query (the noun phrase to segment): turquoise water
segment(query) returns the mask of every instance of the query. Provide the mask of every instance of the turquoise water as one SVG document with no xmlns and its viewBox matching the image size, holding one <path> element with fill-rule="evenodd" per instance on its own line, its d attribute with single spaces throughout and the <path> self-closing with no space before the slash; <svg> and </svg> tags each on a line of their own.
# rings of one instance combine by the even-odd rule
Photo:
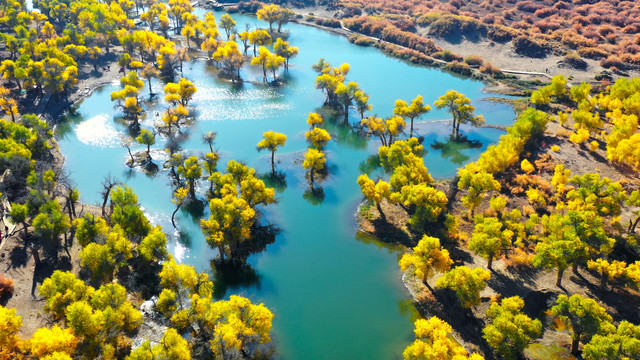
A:
<svg viewBox="0 0 640 360">
<path fill-rule="evenodd" d="M 245 67 L 241 77 L 250 81 L 238 86 L 218 79 L 205 61 L 192 62 L 185 67 L 185 76 L 193 81 L 199 89 L 192 102 L 199 120 L 185 132 L 182 148 L 187 153 L 199 154 L 206 151 L 200 137 L 209 130 L 218 132 L 216 146 L 223 156 L 218 169 L 223 170 L 228 159 L 243 161 L 261 173 L 270 172 L 270 154 L 256 152 L 256 146 L 264 131 L 273 130 L 288 135 L 287 144 L 276 153 L 277 169 L 286 175 L 286 185 L 278 189 L 278 204 L 262 208 L 262 224 L 272 224 L 281 230 L 264 252 L 249 257 L 252 270 L 233 276 L 213 272 L 210 261 L 216 255 L 206 244 L 200 231 L 197 218 L 182 209 L 177 216 L 178 233 L 174 231 L 169 220 L 174 207 L 170 200 L 172 189 L 167 172 L 162 170 L 164 138 L 152 148 L 152 156 L 161 169 L 155 176 L 128 169 L 124 164 L 128 157 L 126 149 L 118 145 L 118 138 L 128 130 L 114 118 L 118 115 L 108 95 L 120 84 L 104 86 L 78 105 L 76 111 L 57 127 L 56 133 L 62 153 L 66 156 L 66 167 L 76 182 L 83 202 L 98 203 L 101 179 L 109 173 L 134 188 L 148 216 L 172 235 L 170 250 L 179 260 L 211 273 L 221 298 L 237 293 L 249 297 L 254 302 L 264 302 L 275 314 L 273 333 L 279 359 L 398 359 L 413 337 L 413 322 L 417 314 L 401 284 L 397 260 L 399 250 L 358 241 L 354 214 L 362 198 L 356 180 L 362 170 L 371 169 L 372 157 L 377 154 L 378 141 L 367 141 L 337 120 L 328 120 L 325 126 L 335 138 L 326 148 L 329 170 L 327 178 L 319 183 L 325 193 L 322 201 L 311 199 L 299 160 L 306 149 L 305 137 L 307 113 L 320 110 L 324 100 L 323 94 L 314 88 L 315 73 L 310 68 L 322 56 L 334 66 L 347 62 L 352 66 L 347 79 L 359 82 L 371 98 L 373 113 L 389 117 L 396 99 L 410 100 L 420 93 L 429 104 L 452 88 L 465 93 L 490 124 L 510 124 L 515 114 L 508 106 L 483 101 L 482 83 L 427 68 L 414 66 L 386 56 L 375 49 L 354 46 L 344 38 L 302 25 L 288 24 L 290 44 L 300 47 L 300 55 L 292 61 L 283 87 L 273 88 L 261 83 L 262 69 Z M 460 165 L 473 160 L 501 135 L 496 129 L 462 129 L 469 139 L 480 141 L 475 149 L 446 144 L 450 124 L 437 121 L 449 118 L 445 111 L 433 111 L 416 123 L 417 133 L 425 137 L 425 163 L 435 178 L 452 176 Z M 163 111 L 165 105 L 148 103 L 143 126 L 152 127 L 156 111 Z M 254 18 L 233 15 L 242 30 L 245 23 L 258 23 Z M 199 186 L 200 198 L 204 198 L 205 180 Z M 351 123 L 359 122 L 359 115 L 352 111 Z M 154 82 L 154 90 L 158 91 L 162 85 Z M 435 149 L 429 145 L 438 142 Z"/>
</svg>

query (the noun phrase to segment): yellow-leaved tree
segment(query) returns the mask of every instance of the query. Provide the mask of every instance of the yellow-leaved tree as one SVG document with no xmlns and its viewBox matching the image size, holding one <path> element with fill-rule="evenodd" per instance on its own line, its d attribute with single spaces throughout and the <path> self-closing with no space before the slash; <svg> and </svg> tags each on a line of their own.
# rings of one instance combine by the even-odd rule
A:
<svg viewBox="0 0 640 360">
<path fill-rule="evenodd" d="M 425 235 L 423 237 L 413 249 L 412 252 L 403 254 L 399 262 L 402 272 L 411 268 L 413 273 L 430 289 L 431 289 L 427 281 L 429 277 L 433 276 L 435 272 L 445 272 L 449 271 L 453 262 L 449 255 L 448 250 L 441 248 L 440 239 Z"/>
<path fill-rule="evenodd" d="M 279 133 L 272 131 L 268 131 L 263 134 L 263 138 L 257 145 L 257 151 L 268 150 L 271 152 L 271 158 L 272 172 L 275 172 L 275 163 L 274 159 L 275 153 L 279 147 L 281 147 L 285 145 L 287 138 L 286 134 Z"/>
<path fill-rule="evenodd" d="M 414 332 L 417 339 L 403 351 L 403 360 L 410 360 L 433 359 L 444 360 L 484 360 L 482 356 L 476 353 L 469 356 L 467 351 L 450 335 L 452 331 L 452 327 L 444 321 L 435 316 L 427 320 L 423 319 L 418 319 L 415 323 L 415 328 Z"/>
</svg>

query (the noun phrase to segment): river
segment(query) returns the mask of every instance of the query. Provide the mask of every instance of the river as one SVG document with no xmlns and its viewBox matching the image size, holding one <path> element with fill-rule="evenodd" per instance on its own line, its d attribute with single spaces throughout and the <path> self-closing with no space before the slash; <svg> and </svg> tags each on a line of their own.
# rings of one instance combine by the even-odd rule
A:
<svg viewBox="0 0 640 360">
<path fill-rule="evenodd" d="M 192 102 L 198 121 L 185 131 L 184 152 L 198 154 L 206 151 L 201 136 L 210 130 L 219 133 L 215 144 L 223 156 L 218 167 L 222 171 L 230 159 L 242 161 L 263 173 L 270 171 L 270 154 L 256 152 L 256 146 L 264 131 L 273 130 L 288 135 L 287 144 L 276 153 L 277 169 L 286 175 L 286 184 L 277 190 L 278 204 L 262 208 L 262 223 L 272 224 L 280 229 L 275 240 L 266 250 L 249 258 L 250 271 L 233 275 L 216 273 L 209 262 L 216 255 L 206 244 L 199 228 L 197 216 L 181 209 L 177 216 L 178 233 L 170 224 L 172 190 L 167 172 L 163 170 L 152 176 L 124 166 L 128 156 L 126 149 L 117 144 L 126 127 L 113 119 L 118 115 L 109 96 L 120 84 L 108 85 L 96 91 L 77 106 L 55 130 L 59 145 L 66 158 L 65 166 L 81 191 L 81 201 L 98 204 L 101 179 L 109 173 L 134 188 L 147 215 L 171 235 L 170 250 L 178 260 L 212 274 L 219 298 L 227 298 L 231 294 L 242 294 L 257 303 L 263 302 L 275 315 L 273 333 L 279 359 L 400 359 L 403 350 L 413 339 L 413 323 L 417 314 L 403 285 L 397 261 L 401 251 L 375 242 L 359 240 L 354 214 L 362 198 L 356 179 L 363 170 L 369 170 L 372 156 L 376 155 L 378 142 L 360 138 L 338 119 L 326 119 L 326 127 L 336 138 L 326 147 L 329 175 L 321 184 L 325 195 L 322 201 L 310 198 L 300 159 L 306 148 L 305 135 L 307 114 L 322 107 L 324 95 L 314 88 L 315 74 L 310 67 L 322 57 L 335 66 L 346 62 L 352 66 L 347 79 L 359 82 L 370 96 L 374 114 L 390 116 L 396 99 L 409 101 L 420 93 L 429 104 L 452 88 L 467 95 L 489 124 L 507 125 L 513 121 L 514 113 L 510 106 L 483 101 L 483 83 L 434 69 L 416 66 L 387 56 L 376 49 L 355 46 L 346 39 L 315 28 L 290 23 L 284 27 L 292 32 L 288 42 L 300 48 L 300 55 L 292 60 L 284 87 L 261 85 L 262 69 L 246 66 L 241 73 L 246 82 L 239 86 L 218 79 L 210 65 L 203 61 L 190 62 L 184 69 L 184 76 L 192 80 L 199 89 Z M 437 150 L 429 146 L 436 141 L 446 142 L 450 124 L 433 120 L 447 120 L 447 112 L 434 110 L 420 119 L 417 133 L 425 137 L 425 163 L 435 178 L 453 176 L 460 165 L 473 160 L 502 134 L 501 130 L 462 128 L 463 133 L 482 144 L 475 148 L 452 146 Z M 155 111 L 163 111 L 165 104 L 146 103 L 147 117 L 141 124 L 152 127 Z M 162 168 L 164 138 L 151 149 L 155 162 Z M 253 18 L 234 14 L 239 29 L 244 29 L 244 23 L 266 25 Z M 350 121 L 355 124 L 360 117 L 352 110 Z M 200 198 L 204 198 L 205 180 L 199 186 Z M 154 90 L 159 91 L 162 85 L 155 81 Z"/>
</svg>

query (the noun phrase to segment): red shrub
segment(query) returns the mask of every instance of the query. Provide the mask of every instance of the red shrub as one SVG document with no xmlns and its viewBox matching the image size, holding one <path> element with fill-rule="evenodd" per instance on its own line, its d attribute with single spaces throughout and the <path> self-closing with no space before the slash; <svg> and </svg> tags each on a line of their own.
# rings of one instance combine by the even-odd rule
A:
<svg viewBox="0 0 640 360">
<path fill-rule="evenodd" d="M 640 23 L 635 23 L 627 26 L 622 29 L 622 32 L 626 34 L 635 34 L 640 33 Z"/>
<path fill-rule="evenodd" d="M 538 10 L 545 6 L 540 4 L 532 2 L 533 1 L 519 1 L 516 6 L 517 9 L 521 11 L 533 13 L 537 10 Z"/>
<path fill-rule="evenodd" d="M 539 18 L 546 18 L 552 15 L 554 15 L 558 13 L 557 9 L 555 8 L 550 7 L 546 7 L 536 10 L 534 13 L 535 16 Z"/>
</svg>

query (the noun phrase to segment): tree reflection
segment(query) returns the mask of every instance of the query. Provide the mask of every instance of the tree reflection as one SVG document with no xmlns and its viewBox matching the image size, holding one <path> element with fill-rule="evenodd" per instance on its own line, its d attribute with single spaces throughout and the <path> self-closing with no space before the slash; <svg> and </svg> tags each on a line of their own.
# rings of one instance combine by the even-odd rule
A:
<svg viewBox="0 0 640 360">
<path fill-rule="evenodd" d="M 443 158 L 457 165 L 461 165 L 469 160 L 470 156 L 465 154 L 464 150 L 482 148 L 482 143 L 477 140 L 470 140 L 463 136 L 458 139 L 451 139 L 445 142 L 434 141 L 434 143 L 430 145 L 435 150 L 440 150 Z"/>
<path fill-rule="evenodd" d="M 303 195 L 303 198 L 308 202 L 313 205 L 318 205 L 322 204 L 325 198 L 324 188 L 320 186 L 318 186 L 306 190 Z"/>
</svg>

